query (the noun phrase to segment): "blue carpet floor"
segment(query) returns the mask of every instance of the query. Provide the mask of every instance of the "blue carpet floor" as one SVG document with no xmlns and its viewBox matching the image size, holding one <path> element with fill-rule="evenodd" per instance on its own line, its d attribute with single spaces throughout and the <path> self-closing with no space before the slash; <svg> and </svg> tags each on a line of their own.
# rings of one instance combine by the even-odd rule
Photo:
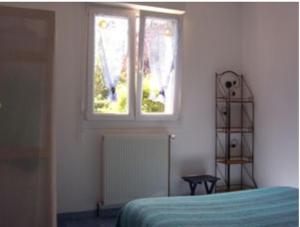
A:
<svg viewBox="0 0 300 227">
<path fill-rule="evenodd" d="M 101 218 L 97 217 L 94 218 L 85 218 L 77 220 L 67 220 L 61 221 L 58 223 L 58 227 L 115 227 L 116 222 L 116 218 L 109 218 L 103 217 Z"/>
<path fill-rule="evenodd" d="M 117 217 L 120 211 L 120 208 L 114 208 L 112 209 L 107 209 L 99 210 L 99 214 L 96 210 L 92 211 L 88 211 L 71 213 L 58 214 L 58 227 L 115 227 L 116 223 Z"/>
</svg>

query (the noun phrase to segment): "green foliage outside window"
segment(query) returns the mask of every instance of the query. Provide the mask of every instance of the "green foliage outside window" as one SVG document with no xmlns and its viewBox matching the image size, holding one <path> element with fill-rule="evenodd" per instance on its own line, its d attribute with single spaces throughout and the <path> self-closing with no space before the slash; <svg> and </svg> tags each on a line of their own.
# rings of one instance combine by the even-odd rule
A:
<svg viewBox="0 0 300 227">
<path fill-rule="evenodd" d="M 144 75 L 143 82 L 143 88 L 142 86 L 143 91 L 142 102 L 142 112 L 147 113 L 159 113 L 164 112 L 164 103 L 158 101 L 154 101 L 150 99 L 149 100 L 150 90 L 151 92 L 150 85 L 150 78 L 149 74 L 145 76 Z M 155 90 L 155 95 L 158 96 L 159 94 L 159 89 Z"/>
<path fill-rule="evenodd" d="M 94 113 L 128 113 L 128 86 L 126 80 L 126 72 L 122 71 L 119 81 L 116 87 L 117 101 L 113 102 L 108 99 L 109 92 L 109 88 L 106 87 L 103 79 L 100 61 L 99 59 L 96 59 L 95 69 L 94 76 Z M 162 102 L 156 101 L 149 99 L 150 89 L 150 76 L 148 73 L 143 79 L 143 86 L 142 91 L 143 89 L 142 104 L 142 112 L 147 113 L 158 113 L 164 112 L 164 105 Z M 159 95 L 159 89 L 154 93 Z"/>
<path fill-rule="evenodd" d="M 97 113 L 128 113 L 128 109 L 127 105 L 128 99 L 128 89 L 126 81 L 126 72 L 122 72 L 120 78 L 119 82 L 116 87 L 117 101 L 113 102 L 108 99 L 109 92 L 109 88 L 106 87 L 103 79 L 102 72 L 99 59 L 96 59 L 95 69 L 94 76 L 94 112 Z"/>
</svg>

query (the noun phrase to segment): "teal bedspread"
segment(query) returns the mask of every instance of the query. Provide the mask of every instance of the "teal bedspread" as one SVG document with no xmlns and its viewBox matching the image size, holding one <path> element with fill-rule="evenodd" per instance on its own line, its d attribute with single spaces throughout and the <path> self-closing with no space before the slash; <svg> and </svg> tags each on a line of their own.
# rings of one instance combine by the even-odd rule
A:
<svg viewBox="0 0 300 227">
<path fill-rule="evenodd" d="M 183 227 L 206 226 L 212 227 L 219 226 L 285 226 L 298 226 L 298 189 L 287 187 L 274 187 L 270 188 L 266 188 L 243 191 L 214 194 L 209 195 L 193 196 L 167 197 L 140 199 L 129 202 L 123 207 L 117 221 L 117 227 Z"/>
</svg>

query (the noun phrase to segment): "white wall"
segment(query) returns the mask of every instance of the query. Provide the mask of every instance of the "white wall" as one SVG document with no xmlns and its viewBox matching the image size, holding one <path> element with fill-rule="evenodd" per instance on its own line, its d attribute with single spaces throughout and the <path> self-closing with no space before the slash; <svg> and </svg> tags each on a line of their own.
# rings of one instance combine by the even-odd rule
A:
<svg viewBox="0 0 300 227">
<path fill-rule="evenodd" d="M 279 185 L 288 185 L 298 187 L 298 87 L 298 3 L 249 3 L 242 6 L 242 66 L 243 72 L 250 85 L 254 94 L 255 102 L 255 176 L 257 182 L 260 187 Z"/>
</svg>

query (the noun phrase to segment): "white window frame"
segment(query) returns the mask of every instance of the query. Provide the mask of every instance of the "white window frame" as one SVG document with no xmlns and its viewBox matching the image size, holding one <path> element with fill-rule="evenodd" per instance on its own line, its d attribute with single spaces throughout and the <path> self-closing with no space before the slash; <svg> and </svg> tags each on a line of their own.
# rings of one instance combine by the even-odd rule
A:
<svg viewBox="0 0 300 227">
<path fill-rule="evenodd" d="M 127 120 L 150 121 L 173 121 L 178 119 L 181 105 L 181 63 L 182 21 L 182 16 L 173 14 L 139 11 L 140 22 L 138 58 L 138 68 L 136 72 L 135 67 L 135 48 L 136 42 L 135 38 L 136 28 L 136 15 L 137 11 L 128 9 L 109 7 L 110 8 L 102 7 L 88 7 L 88 40 L 87 75 L 87 99 L 86 120 Z M 110 113 L 94 113 L 93 109 L 94 105 L 94 44 L 95 35 L 94 32 L 94 26 L 95 16 L 98 14 L 113 16 L 121 16 L 129 18 L 128 43 L 129 41 L 128 49 L 129 53 L 128 88 L 129 92 L 128 103 L 128 114 Z M 143 60 L 143 43 L 145 18 L 149 16 L 161 18 L 176 19 L 178 23 L 177 33 L 178 32 L 176 64 L 175 76 L 174 99 L 174 109 L 172 114 L 157 113 L 142 114 L 141 110 L 142 84 L 143 68 L 142 70 Z"/>
<path fill-rule="evenodd" d="M 94 7 L 88 9 L 88 21 L 89 25 L 88 38 L 88 60 L 87 62 L 88 66 L 88 70 L 87 87 L 88 85 L 87 94 L 87 109 L 86 114 L 87 120 L 134 120 L 134 100 L 135 102 L 134 93 L 134 86 L 135 58 L 135 37 L 130 34 L 135 33 L 135 14 L 133 10 L 122 9 L 116 8 L 98 8 Z M 129 59 L 128 67 L 129 65 L 128 76 L 128 114 L 116 113 L 94 113 L 94 59 L 94 46 L 95 32 L 94 30 L 95 16 L 99 14 L 110 16 L 116 16 L 127 17 L 129 22 L 128 37 L 128 50 L 129 54 L 128 61 Z"/>
<path fill-rule="evenodd" d="M 136 109 L 136 119 L 145 121 L 150 120 L 148 121 L 163 120 L 165 121 L 170 120 L 177 120 L 179 115 L 181 100 L 181 72 L 180 74 L 181 68 L 180 54 L 181 46 L 181 32 L 182 24 L 181 17 L 178 15 L 167 14 L 163 13 L 149 12 L 140 11 L 140 23 L 139 38 L 138 65 L 137 80 Z M 144 35 L 145 21 L 146 17 L 153 17 L 160 18 L 173 19 L 177 20 L 178 27 L 177 30 L 177 48 L 176 61 L 175 65 L 176 65 L 175 75 L 174 97 L 173 101 L 174 103 L 173 114 L 157 113 L 142 114 L 141 105 L 142 107 L 142 85 L 144 53 L 143 54 L 144 39 Z"/>
</svg>

